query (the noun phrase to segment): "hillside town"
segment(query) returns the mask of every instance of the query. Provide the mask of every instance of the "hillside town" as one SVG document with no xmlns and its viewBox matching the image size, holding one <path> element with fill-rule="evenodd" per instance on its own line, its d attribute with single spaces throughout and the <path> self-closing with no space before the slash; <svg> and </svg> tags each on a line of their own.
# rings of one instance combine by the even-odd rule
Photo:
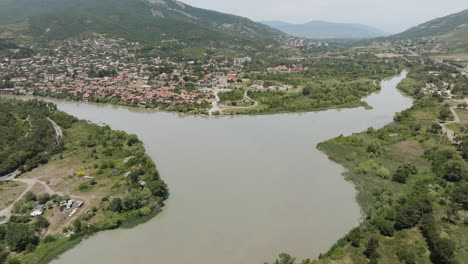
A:
<svg viewBox="0 0 468 264">
<path fill-rule="evenodd" d="M 19 59 L 1 59 L 0 64 L 0 75 L 4 79 L 0 84 L 0 91 L 18 94 L 29 94 L 52 97 L 62 99 L 90 102 L 102 102 L 171 110 L 183 112 L 195 112 L 204 113 L 210 106 L 215 97 L 215 91 L 229 91 L 242 87 L 242 83 L 249 83 L 249 79 L 244 77 L 242 70 L 245 64 L 252 62 L 252 57 L 243 57 L 231 59 L 221 58 L 211 58 L 199 61 L 182 59 L 178 60 L 156 57 L 138 56 L 145 47 L 142 43 L 134 42 L 127 42 L 122 39 L 109 39 L 102 35 L 95 35 L 95 37 L 81 40 L 67 40 L 59 43 L 55 49 L 36 47 L 30 48 L 40 52 L 31 57 Z M 280 72 L 297 72 L 309 70 L 305 67 L 280 65 L 268 70 Z M 262 82 L 254 84 L 253 89 L 263 88 Z"/>
</svg>

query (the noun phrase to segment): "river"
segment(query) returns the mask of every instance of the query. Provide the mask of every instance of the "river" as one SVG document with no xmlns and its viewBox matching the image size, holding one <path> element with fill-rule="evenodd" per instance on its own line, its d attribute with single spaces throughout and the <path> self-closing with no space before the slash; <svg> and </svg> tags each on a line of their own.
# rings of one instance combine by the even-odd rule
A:
<svg viewBox="0 0 468 264">
<path fill-rule="evenodd" d="M 300 259 L 317 257 L 352 228 L 358 225 L 361 218 L 360 208 L 355 200 L 355 188 L 342 177 L 343 168 L 327 159 L 325 155 L 315 148 L 318 143 L 342 134 L 346 135 L 364 130 L 371 126 L 379 128 L 392 121 L 394 114 L 411 106 L 411 101 L 396 90 L 396 86 L 407 73 L 382 81 L 382 91 L 364 99 L 374 108 L 368 111 L 363 108 L 335 110 L 298 114 L 284 114 L 260 116 L 245 116 L 210 118 L 131 109 L 117 106 L 69 102 L 54 100 L 60 109 L 81 119 L 85 119 L 100 124 L 108 124 L 113 128 L 136 134 L 142 139 L 149 155 L 154 159 L 163 178 L 169 186 L 171 195 L 163 212 L 151 221 L 128 230 L 115 230 L 102 232 L 84 241 L 75 248 L 63 254 L 54 264 L 77 264 L 88 263 L 111 264 L 148 264 L 152 263 L 171 264 L 193 263 L 198 264 L 258 264 L 274 260 L 280 252 L 286 252 Z"/>
</svg>

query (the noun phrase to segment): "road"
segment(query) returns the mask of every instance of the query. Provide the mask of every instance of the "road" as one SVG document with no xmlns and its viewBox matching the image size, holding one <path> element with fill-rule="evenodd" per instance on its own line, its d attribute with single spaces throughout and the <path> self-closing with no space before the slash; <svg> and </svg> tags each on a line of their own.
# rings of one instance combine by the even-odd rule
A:
<svg viewBox="0 0 468 264">
<path fill-rule="evenodd" d="M 454 140 L 456 136 L 454 131 L 448 128 L 447 129 L 447 125 L 457 123 L 461 123 L 461 120 L 455 110 L 457 108 L 455 107 L 451 107 L 450 109 L 454 117 L 454 119 L 453 121 L 449 121 L 444 123 L 440 123 L 443 133 L 446 134 L 449 139 L 452 143 L 458 143 Z"/>
<path fill-rule="evenodd" d="M 436 63 L 445 65 L 457 69 L 463 76 L 468 77 L 468 71 L 467 71 L 464 69 L 455 65 L 449 64 L 451 63 L 444 62 L 441 60 L 434 60 Z M 414 56 L 417 56 L 421 58 L 422 64 L 424 64 L 424 61 L 421 55 L 418 53 L 406 47 L 405 47 L 398 45 L 401 48 L 409 53 Z"/>
<path fill-rule="evenodd" d="M 214 89 L 213 92 L 215 96 L 215 100 L 216 101 L 212 102 L 212 106 L 210 110 L 209 108 L 208 114 L 211 116 L 214 112 L 218 112 L 221 113 L 221 110 L 219 106 L 220 99 L 218 95 L 218 89 Z"/>
<path fill-rule="evenodd" d="M 54 128 L 56 136 L 56 140 L 58 144 L 60 139 L 61 138 L 63 137 L 63 133 L 61 129 L 53 120 L 48 117 L 47 118 L 52 124 Z M 21 171 L 17 170 L 16 171 L 0 177 L 0 181 L 10 180 L 16 178 L 17 175 L 21 173 L 19 172 Z M 28 116 L 28 120 L 27 121 L 31 124 Z"/>
<path fill-rule="evenodd" d="M 243 95 L 245 101 L 246 100 L 253 102 L 253 105 L 249 106 L 224 106 L 220 107 L 219 104 L 220 101 L 216 91 L 215 96 L 217 98 L 215 102 L 213 102 L 213 107 L 210 109 L 209 114 L 211 115 L 212 112 L 219 111 L 221 114 L 223 110 L 235 110 L 255 108 L 257 105 L 258 107 L 258 102 L 252 99 L 247 95 L 248 91 L 245 91 Z"/>
<path fill-rule="evenodd" d="M 57 194 L 55 195 L 63 196 L 67 195 L 72 198 L 82 200 L 86 202 L 86 204 L 89 204 L 90 199 L 94 199 L 96 197 L 92 196 L 88 197 L 72 195 L 60 192 L 55 191 L 46 183 L 37 179 L 29 178 L 15 178 L 17 179 L 12 179 L 12 181 L 17 182 L 19 182 L 27 184 L 27 187 L 23 192 L 16 200 L 11 203 L 11 205 L 4 209 L 0 211 L 0 217 L 10 218 L 14 204 L 16 203 L 24 197 L 28 191 L 30 191 L 34 186 L 34 185 L 38 184 L 43 186 L 45 190 L 45 193 L 52 195 Z"/>
<path fill-rule="evenodd" d="M 39 180 L 35 179 L 25 178 L 19 179 L 15 178 L 20 174 L 20 170 L 16 170 L 16 171 L 1 177 L 0 176 L 0 181 L 10 180 L 15 182 L 19 182 L 27 184 L 27 188 L 25 190 L 16 200 L 12 202 L 10 206 L 0 211 L 0 217 L 4 217 L 8 218 L 11 216 L 11 212 L 15 203 L 17 203 L 26 193 L 32 189 L 35 184 L 39 184 L 43 186 L 46 192 L 51 195 L 55 194 L 63 196 L 65 194 L 53 191 L 51 187 L 47 184 Z M 52 124 L 54 128 L 56 136 L 57 143 L 59 143 L 61 137 L 63 137 L 63 133 L 60 127 L 51 119 L 48 116 L 47 118 Z M 75 198 L 87 200 L 87 198 L 83 197 L 72 197 Z"/>
<path fill-rule="evenodd" d="M 57 143 L 59 142 L 60 138 L 64 137 L 63 136 L 63 133 L 61 129 L 53 120 L 48 117 L 47 118 L 52 124 L 54 128 L 56 136 L 56 139 Z"/>
</svg>

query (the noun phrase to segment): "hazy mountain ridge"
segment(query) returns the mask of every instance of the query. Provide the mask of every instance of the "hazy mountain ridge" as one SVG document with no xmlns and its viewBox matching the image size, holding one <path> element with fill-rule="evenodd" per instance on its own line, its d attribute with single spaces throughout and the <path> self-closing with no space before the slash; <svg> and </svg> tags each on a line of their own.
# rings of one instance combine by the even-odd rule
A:
<svg viewBox="0 0 468 264">
<path fill-rule="evenodd" d="M 27 29 L 21 33 L 48 40 L 63 39 L 93 32 L 109 34 L 134 40 L 148 41 L 179 40 L 190 46 L 207 45 L 232 48 L 237 47 L 248 49 L 253 49 L 268 45 L 277 44 L 276 39 L 285 35 L 280 31 L 242 17 L 222 13 L 193 7 L 174 0 L 35 0 L 0 0 L 0 24 L 8 24 L 27 23 Z"/>
<path fill-rule="evenodd" d="M 358 39 L 379 37 L 386 35 L 386 33 L 378 29 L 365 25 L 358 24 L 338 23 L 319 21 L 313 21 L 303 24 L 292 24 L 280 21 L 260 21 L 264 24 L 282 31 L 288 34 L 301 37 L 313 38 L 324 39 L 322 38 L 345 39 Z"/>
</svg>

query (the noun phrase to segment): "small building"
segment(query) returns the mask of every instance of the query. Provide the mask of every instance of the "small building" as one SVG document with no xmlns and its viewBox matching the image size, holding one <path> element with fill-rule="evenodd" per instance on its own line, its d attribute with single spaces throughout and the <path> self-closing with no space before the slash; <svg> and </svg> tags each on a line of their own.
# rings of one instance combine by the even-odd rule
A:
<svg viewBox="0 0 468 264">
<path fill-rule="evenodd" d="M 46 207 L 44 206 L 46 205 L 40 204 L 34 207 L 33 211 L 30 215 L 34 217 L 37 216 L 42 215 L 44 212 Z"/>
<path fill-rule="evenodd" d="M 69 200 L 68 200 L 66 205 L 67 209 L 69 209 L 73 206 L 74 202 L 75 201 L 71 199 Z"/>
</svg>

